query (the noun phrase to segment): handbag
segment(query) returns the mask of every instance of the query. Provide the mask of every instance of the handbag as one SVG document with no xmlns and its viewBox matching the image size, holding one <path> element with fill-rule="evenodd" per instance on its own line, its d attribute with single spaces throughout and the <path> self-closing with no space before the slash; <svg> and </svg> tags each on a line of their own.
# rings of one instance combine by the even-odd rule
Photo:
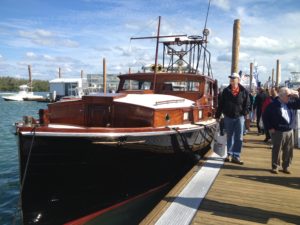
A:
<svg viewBox="0 0 300 225">
<path fill-rule="evenodd" d="M 226 134 L 221 135 L 220 132 L 220 128 L 218 123 L 217 127 L 216 132 L 215 132 L 213 140 L 212 145 L 211 145 L 214 152 L 221 157 L 223 157 L 227 155 L 227 138 Z"/>
<path fill-rule="evenodd" d="M 261 117 L 259 121 L 259 125 L 260 129 L 262 129 L 263 131 L 264 127 L 262 117 Z"/>
</svg>

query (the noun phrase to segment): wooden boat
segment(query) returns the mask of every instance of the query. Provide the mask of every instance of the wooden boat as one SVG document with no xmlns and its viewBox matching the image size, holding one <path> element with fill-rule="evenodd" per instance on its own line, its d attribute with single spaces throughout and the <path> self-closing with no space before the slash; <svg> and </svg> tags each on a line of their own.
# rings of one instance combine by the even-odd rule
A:
<svg viewBox="0 0 300 225">
<path fill-rule="evenodd" d="M 91 224 L 104 213 L 123 205 L 136 198 L 143 199 L 149 193 L 158 192 L 172 185 L 209 149 L 217 123 L 213 117 L 217 102 L 217 81 L 213 79 L 210 64 L 210 54 L 207 48 L 208 31 L 204 30 L 203 37 L 197 36 L 182 37 L 178 35 L 168 36 L 155 36 L 157 43 L 163 45 L 163 61 L 161 65 L 157 62 L 158 44 L 157 47 L 155 64 L 142 72 L 119 75 L 120 82 L 117 93 L 106 93 L 90 96 L 84 96 L 80 99 L 51 103 L 48 108 L 39 110 L 39 120 L 28 116 L 17 127 L 19 142 L 22 211 L 24 224 Z M 129 218 L 131 223 L 138 223 L 138 219 Z"/>
</svg>

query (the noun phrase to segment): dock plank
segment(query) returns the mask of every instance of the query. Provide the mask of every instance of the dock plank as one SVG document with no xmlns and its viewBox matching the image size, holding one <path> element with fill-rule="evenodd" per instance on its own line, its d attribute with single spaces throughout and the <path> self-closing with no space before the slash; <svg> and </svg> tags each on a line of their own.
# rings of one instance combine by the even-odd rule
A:
<svg viewBox="0 0 300 225">
<path fill-rule="evenodd" d="M 244 166 L 230 163 L 225 163 L 211 188 L 199 208 L 191 223 L 195 225 L 202 224 L 212 225 L 225 224 L 240 224 L 244 225 L 261 224 L 300 224 L 300 150 L 295 148 L 293 163 L 291 167 L 292 174 L 288 175 L 281 172 L 278 175 L 270 173 L 271 165 L 271 150 L 270 145 L 263 142 L 264 135 L 257 136 L 256 132 L 252 130 L 245 138 L 243 149 L 242 157 L 245 162 Z M 168 194 L 160 203 L 140 224 L 155 224 L 168 208 L 173 201 L 190 181 L 205 161 L 202 160 L 199 164 L 192 169 Z"/>
<path fill-rule="evenodd" d="M 225 163 L 213 185 L 200 206 L 191 224 L 197 225 L 200 224 L 248 224 L 300 224 L 300 150 L 295 148 L 293 162 L 291 166 L 292 175 L 281 173 L 277 174 L 270 174 L 271 164 L 271 152 L 270 145 L 263 142 L 264 135 L 257 136 L 255 131 L 245 136 L 242 157 L 245 163 L 244 165 L 237 165 L 230 163 Z"/>
</svg>

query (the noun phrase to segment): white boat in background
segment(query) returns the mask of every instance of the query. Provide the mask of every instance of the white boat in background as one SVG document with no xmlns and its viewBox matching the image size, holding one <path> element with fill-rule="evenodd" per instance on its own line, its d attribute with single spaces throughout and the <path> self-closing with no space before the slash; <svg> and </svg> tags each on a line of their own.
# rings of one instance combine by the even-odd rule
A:
<svg viewBox="0 0 300 225">
<path fill-rule="evenodd" d="M 290 76 L 289 80 L 286 80 L 284 86 L 286 86 L 294 90 L 298 90 L 300 87 L 300 72 L 298 71 L 299 72 L 293 71 L 295 72 L 291 72 L 291 78 Z"/>
<path fill-rule="evenodd" d="M 38 95 L 34 95 L 34 93 L 28 90 L 31 88 L 27 85 L 22 85 L 18 87 L 20 89 L 18 93 L 13 95 L 6 96 L 2 96 L 3 99 L 7 101 L 23 101 L 27 100 L 28 101 L 32 101 L 42 99 L 45 97 Z"/>
</svg>

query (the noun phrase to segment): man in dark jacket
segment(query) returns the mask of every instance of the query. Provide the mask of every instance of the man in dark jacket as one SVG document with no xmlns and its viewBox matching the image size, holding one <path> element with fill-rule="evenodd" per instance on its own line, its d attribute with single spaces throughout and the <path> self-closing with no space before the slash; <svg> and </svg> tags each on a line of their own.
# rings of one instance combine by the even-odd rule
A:
<svg viewBox="0 0 300 225">
<path fill-rule="evenodd" d="M 225 128 L 227 135 L 227 151 L 228 155 L 225 161 L 229 162 L 231 159 L 231 162 L 239 164 L 243 164 L 240 158 L 240 155 L 242 147 L 243 136 L 243 132 L 245 117 L 249 112 L 250 100 L 248 91 L 239 83 L 240 79 L 239 75 L 237 73 L 233 73 L 230 77 L 230 85 L 223 90 L 222 94 L 215 117 L 218 121 L 222 113 L 224 114 L 224 120 Z"/>
<path fill-rule="evenodd" d="M 258 135 L 262 133 L 263 133 L 263 131 L 259 125 L 262 113 L 262 107 L 263 103 L 267 97 L 267 96 L 264 90 L 260 87 L 258 88 L 258 92 L 255 98 L 254 105 L 253 104 L 254 111 L 256 108 L 256 117 L 257 123 Z"/>
<path fill-rule="evenodd" d="M 271 137 L 273 146 L 272 151 L 272 168 L 271 172 L 277 174 L 278 172 L 278 167 L 280 164 L 280 153 L 282 150 L 282 164 L 283 172 L 289 174 L 291 173 L 289 169 L 292 160 L 294 143 L 293 130 L 295 123 L 295 109 L 300 109 L 300 100 L 298 97 L 292 101 L 288 100 L 291 95 L 296 96 L 299 94 L 295 91 L 291 90 L 286 87 L 284 87 L 279 90 L 279 94 L 278 98 L 274 99 L 273 102 L 268 105 L 263 115 L 264 121 L 266 126 L 269 130 Z"/>
</svg>

